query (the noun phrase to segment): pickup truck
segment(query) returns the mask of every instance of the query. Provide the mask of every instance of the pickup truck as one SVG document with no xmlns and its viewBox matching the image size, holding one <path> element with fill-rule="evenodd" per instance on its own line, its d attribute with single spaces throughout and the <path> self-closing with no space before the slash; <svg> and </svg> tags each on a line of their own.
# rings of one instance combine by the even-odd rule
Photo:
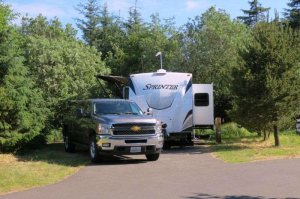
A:
<svg viewBox="0 0 300 199">
<path fill-rule="evenodd" d="M 67 152 L 74 152 L 77 145 L 81 145 L 89 147 L 89 153 L 92 162 L 97 162 L 107 155 L 122 155 L 145 154 L 148 161 L 154 161 L 158 160 L 163 146 L 163 137 L 161 123 L 150 115 L 143 113 L 136 103 L 132 101 L 120 99 L 88 99 L 90 100 L 72 101 L 70 104 L 63 123 L 63 129 L 64 147 Z"/>
</svg>

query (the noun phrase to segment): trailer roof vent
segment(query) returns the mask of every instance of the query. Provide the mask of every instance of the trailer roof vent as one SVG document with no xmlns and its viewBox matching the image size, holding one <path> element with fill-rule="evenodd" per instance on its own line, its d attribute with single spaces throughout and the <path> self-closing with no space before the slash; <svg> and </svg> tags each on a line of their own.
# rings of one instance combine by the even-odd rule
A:
<svg viewBox="0 0 300 199">
<path fill-rule="evenodd" d="M 166 72 L 166 70 L 164 69 L 159 69 L 159 71 L 158 69 L 156 73 L 159 74 L 165 74 Z"/>
</svg>

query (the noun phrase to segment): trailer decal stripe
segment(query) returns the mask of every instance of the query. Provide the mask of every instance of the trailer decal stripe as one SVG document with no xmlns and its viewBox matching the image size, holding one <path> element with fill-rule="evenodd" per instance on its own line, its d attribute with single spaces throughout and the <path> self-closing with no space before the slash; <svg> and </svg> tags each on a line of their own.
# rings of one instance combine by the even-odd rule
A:
<svg viewBox="0 0 300 199">
<path fill-rule="evenodd" d="M 129 79 L 129 87 L 131 88 L 135 95 L 136 95 L 136 93 L 133 83 L 131 79 Z"/>
<path fill-rule="evenodd" d="M 184 124 L 188 117 L 193 114 L 193 110 L 191 109 L 187 114 L 183 122 L 183 124 Z"/>
<path fill-rule="evenodd" d="M 192 86 L 192 79 L 190 79 L 187 85 L 185 93 L 189 92 L 188 91 Z"/>
</svg>

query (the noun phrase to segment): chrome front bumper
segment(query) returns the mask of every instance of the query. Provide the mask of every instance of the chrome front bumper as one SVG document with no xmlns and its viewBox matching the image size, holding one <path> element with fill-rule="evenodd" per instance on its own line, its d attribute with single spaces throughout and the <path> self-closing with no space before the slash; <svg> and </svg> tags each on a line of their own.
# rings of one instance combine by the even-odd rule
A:
<svg viewBox="0 0 300 199">
<path fill-rule="evenodd" d="M 155 134 L 155 135 L 133 136 L 125 136 L 103 135 L 97 135 L 96 139 L 98 148 L 100 152 L 113 155 L 116 154 L 144 154 L 159 153 L 163 147 L 163 143 L 164 139 L 162 134 Z"/>
</svg>

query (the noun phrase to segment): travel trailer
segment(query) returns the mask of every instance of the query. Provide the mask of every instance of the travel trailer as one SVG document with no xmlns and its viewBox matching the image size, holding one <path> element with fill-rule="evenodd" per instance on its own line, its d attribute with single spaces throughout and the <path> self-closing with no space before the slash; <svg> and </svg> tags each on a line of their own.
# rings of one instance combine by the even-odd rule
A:
<svg viewBox="0 0 300 199">
<path fill-rule="evenodd" d="M 165 147 L 176 145 L 192 145 L 192 133 L 194 128 L 213 128 L 214 122 L 213 85 L 211 84 L 192 84 L 192 73 L 167 72 L 165 69 L 160 69 L 156 72 L 133 74 L 127 78 L 118 76 L 96 76 L 99 78 L 115 84 L 121 92 L 123 98 L 132 100 L 147 114 L 151 114 L 156 118 L 163 123 L 165 143 Z"/>
</svg>

